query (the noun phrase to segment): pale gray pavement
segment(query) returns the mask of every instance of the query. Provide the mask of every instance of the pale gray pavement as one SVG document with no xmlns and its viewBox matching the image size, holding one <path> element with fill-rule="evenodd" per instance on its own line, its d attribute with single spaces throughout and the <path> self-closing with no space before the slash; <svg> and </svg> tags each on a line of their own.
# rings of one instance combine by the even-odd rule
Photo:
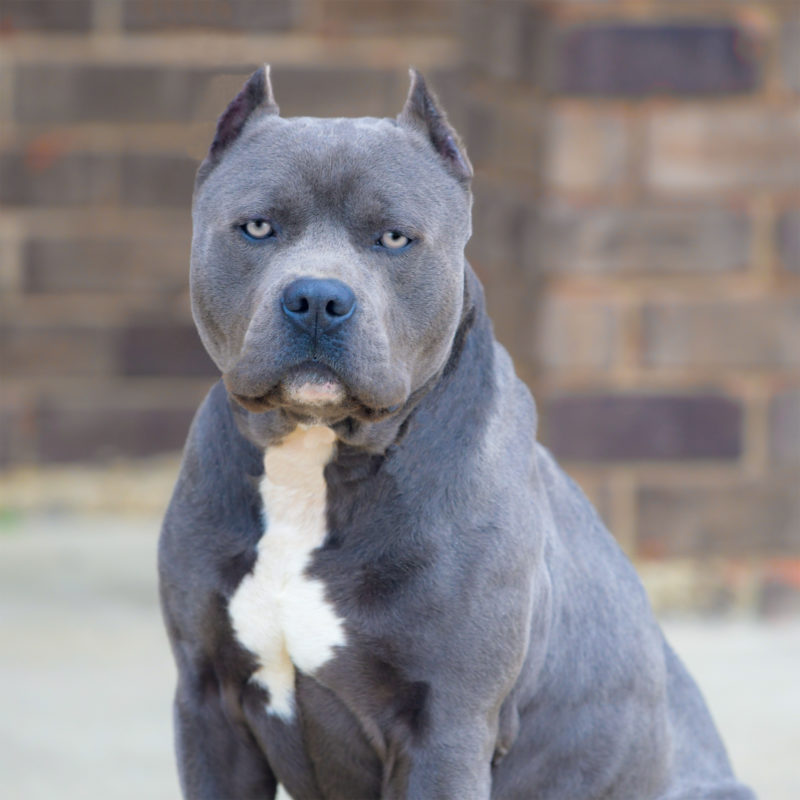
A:
<svg viewBox="0 0 800 800">
<path fill-rule="evenodd" d="M 155 584 L 156 519 L 30 517 L 0 522 L 0 796 L 6 800 L 173 800 L 178 796 L 172 756 L 170 708 L 174 671 L 158 612 Z M 798 800 L 800 796 L 800 620 L 768 623 L 673 620 L 665 624 L 668 636 L 700 682 L 731 753 L 737 772 L 757 789 L 762 800 Z"/>
</svg>

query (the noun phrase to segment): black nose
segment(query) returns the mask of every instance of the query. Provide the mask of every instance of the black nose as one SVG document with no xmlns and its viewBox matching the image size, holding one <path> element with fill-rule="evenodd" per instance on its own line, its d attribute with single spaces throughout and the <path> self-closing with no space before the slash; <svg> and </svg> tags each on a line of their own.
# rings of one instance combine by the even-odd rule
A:
<svg viewBox="0 0 800 800">
<path fill-rule="evenodd" d="M 351 317 L 356 307 L 356 298 L 350 287 L 336 279 L 300 278 L 289 284 L 284 290 L 281 300 L 282 309 L 290 320 L 304 330 L 312 332 L 327 332 Z"/>
</svg>

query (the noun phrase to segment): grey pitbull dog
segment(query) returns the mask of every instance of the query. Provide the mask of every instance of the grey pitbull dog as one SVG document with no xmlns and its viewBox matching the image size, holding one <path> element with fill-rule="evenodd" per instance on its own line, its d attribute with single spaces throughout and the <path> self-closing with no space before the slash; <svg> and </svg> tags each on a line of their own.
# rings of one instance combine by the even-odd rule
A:
<svg viewBox="0 0 800 800">
<path fill-rule="evenodd" d="M 463 256 L 471 230 L 471 167 L 454 131 L 417 73 L 398 119 L 280 118 L 266 68 L 255 72 L 225 112 L 196 182 L 191 273 L 193 310 L 201 338 L 222 374 L 195 417 L 160 542 L 160 585 L 165 618 L 178 668 L 175 719 L 179 772 L 185 797 L 212 800 L 287 797 L 297 800 L 446 799 L 457 800 L 684 800 L 753 798 L 735 779 L 701 695 L 658 629 L 637 576 L 582 494 L 535 439 L 535 405 L 492 332 L 479 282 Z"/>
</svg>

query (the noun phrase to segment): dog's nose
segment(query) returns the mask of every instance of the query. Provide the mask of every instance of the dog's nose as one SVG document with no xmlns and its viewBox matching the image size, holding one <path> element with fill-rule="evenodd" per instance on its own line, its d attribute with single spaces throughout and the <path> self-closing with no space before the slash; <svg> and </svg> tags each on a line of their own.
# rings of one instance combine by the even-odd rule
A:
<svg viewBox="0 0 800 800">
<path fill-rule="evenodd" d="M 352 316 L 356 307 L 356 298 L 351 288 L 341 281 L 333 279 L 301 278 L 289 284 L 284 290 L 281 300 L 282 309 L 288 318 L 303 330 L 325 332 L 334 328 Z"/>
</svg>

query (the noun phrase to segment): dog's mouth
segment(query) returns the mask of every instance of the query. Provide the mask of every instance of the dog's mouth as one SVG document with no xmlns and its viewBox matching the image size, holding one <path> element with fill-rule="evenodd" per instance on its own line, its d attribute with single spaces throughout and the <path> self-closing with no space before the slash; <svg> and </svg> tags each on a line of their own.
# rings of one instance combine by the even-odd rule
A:
<svg viewBox="0 0 800 800">
<path fill-rule="evenodd" d="M 229 392 L 236 402 L 251 412 L 260 413 L 279 408 L 295 415 L 301 420 L 312 419 L 333 422 L 352 416 L 364 420 L 378 420 L 398 410 L 402 404 L 398 404 L 387 407 L 376 407 L 358 399 L 334 370 L 322 363 L 309 361 L 291 368 L 265 393 L 255 396 L 237 393 L 227 380 L 225 381 Z"/>
</svg>

